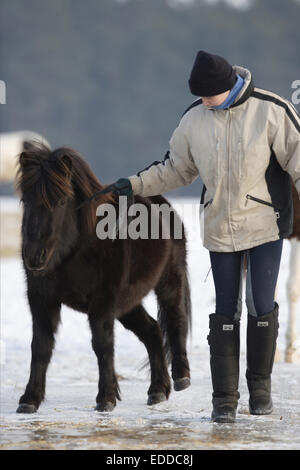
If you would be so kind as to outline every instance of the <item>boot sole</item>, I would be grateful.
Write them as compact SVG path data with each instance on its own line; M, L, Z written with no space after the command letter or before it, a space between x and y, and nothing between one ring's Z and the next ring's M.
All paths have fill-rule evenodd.
M272 402L268 405L270 406L262 407L258 407L256 408L252 407L250 403L249 404L249 411L251 415L268 415L272 413L273 411L273 406Z
M273 408L269 409L255 409L249 408L249 411L251 415L268 415L272 413L273 412Z
M225 413L227 414L222 414L216 415L212 414L211 418L212 422L219 423L235 423L236 419L235 414L234 415L230 413Z

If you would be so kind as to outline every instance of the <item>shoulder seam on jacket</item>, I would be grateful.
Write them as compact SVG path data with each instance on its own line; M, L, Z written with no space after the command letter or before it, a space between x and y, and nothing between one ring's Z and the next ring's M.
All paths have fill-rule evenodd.
M267 93L262 93L255 90L254 89L251 96L263 100L275 103L275 104L280 106L285 109L286 112L288 116L293 123L298 132L300 132L300 124L290 109L287 103L287 102L281 100L275 96L271 95Z
M200 98L198 99L191 104L184 112L182 115L182 117L191 109L201 104L202 104L202 99Z
M136 176L140 176L141 173L148 170L153 166L157 166L157 165L161 164L165 165L166 161L166 160L170 159L170 151L167 151L163 160L164 161L155 161L149 165L145 168L141 170L136 173Z

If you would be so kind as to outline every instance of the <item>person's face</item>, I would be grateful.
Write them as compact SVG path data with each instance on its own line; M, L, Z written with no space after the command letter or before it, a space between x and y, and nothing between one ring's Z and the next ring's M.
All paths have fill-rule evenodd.
M228 96L230 92L230 90L228 90L218 95L202 97L202 104L208 107L214 106L218 106L222 104L225 101Z

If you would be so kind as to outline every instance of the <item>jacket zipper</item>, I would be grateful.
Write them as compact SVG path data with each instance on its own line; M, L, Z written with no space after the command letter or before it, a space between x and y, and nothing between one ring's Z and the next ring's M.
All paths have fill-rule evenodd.
M239 139L238 146L238 173L240 179L242 176L242 163L241 146L241 142Z
M228 195L227 204L228 222L231 234L233 244L235 245L234 236L231 223L231 212L230 208L231 202L231 177L230 179L231 171L231 124L232 118L230 109L228 109L228 120L227 137L227 141L228 163Z
M276 217L279 218L280 218L280 213L278 209L273 204L263 200L250 195L251 194L247 194L246 196L247 200L249 199L257 202L268 206L273 208L275 212Z
M221 138L217 137L216 149L217 155L217 178L219 178L221 173L220 170L220 163L221 165L220 158L220 139Z

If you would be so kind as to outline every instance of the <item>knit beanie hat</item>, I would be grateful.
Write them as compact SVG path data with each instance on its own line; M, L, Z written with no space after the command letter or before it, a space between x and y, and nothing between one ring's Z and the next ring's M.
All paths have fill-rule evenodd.
M236 73L228 62L222 57L208 53L204 51L198 51L190 76L189 83L190 90L193 95L200 96L214 96L229 90L234 86L236 79Z

